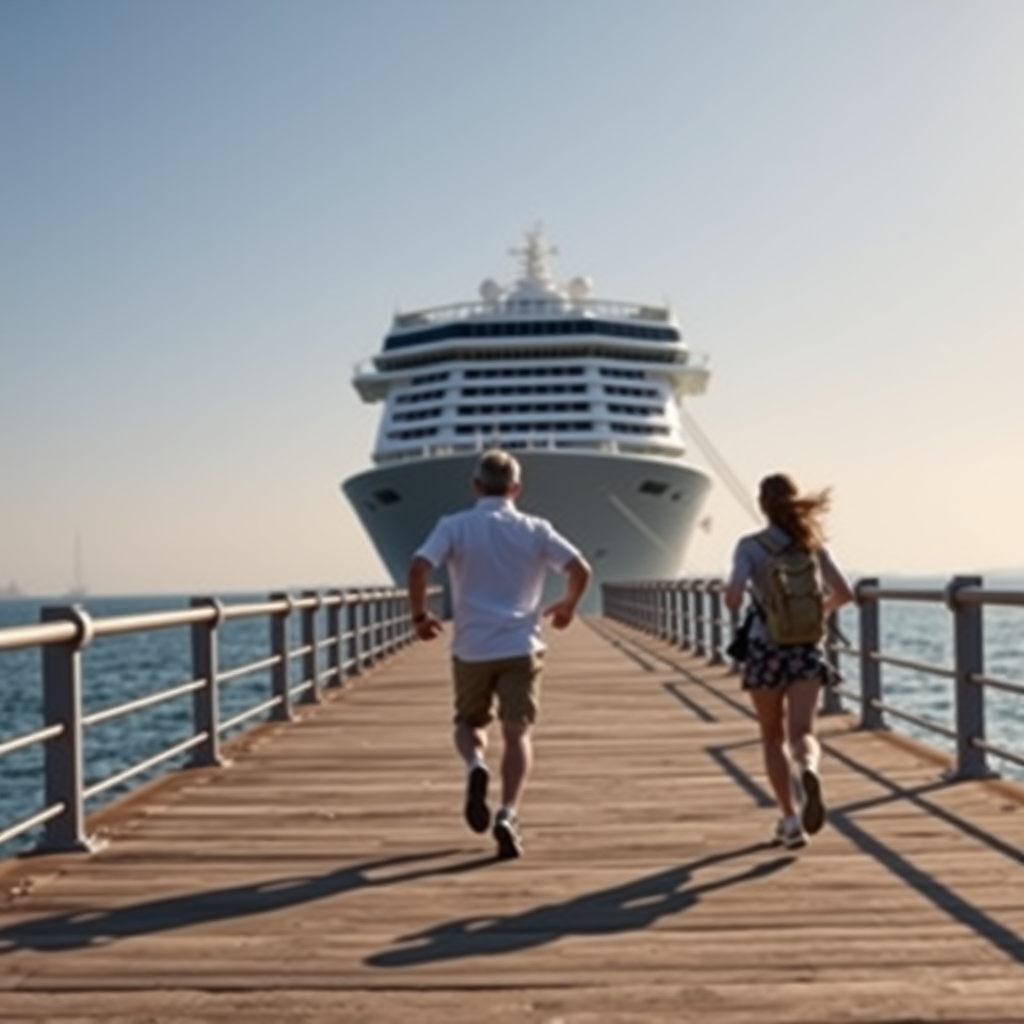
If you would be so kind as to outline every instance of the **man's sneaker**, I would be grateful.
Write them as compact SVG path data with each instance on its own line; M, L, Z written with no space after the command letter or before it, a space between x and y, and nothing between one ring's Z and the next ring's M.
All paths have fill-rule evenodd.
M485 833L490 825L490 812L486 800L489 778L489 772L485 765L477 763L469 772L467 777L464 816L469 827L476 833Z
M804 768L801 775L801 784L803 792L802 828L809 835L815 834L823 827L826 811L823 799L820 777L812 768Z
M797 815L781 817L776 824L773 841L777 845L781 845L788 849L797 849L806 845L807 837Z
M521 857L523 850L522 841L519 832L517 819L513 812L503 808L497 813L493 830L493 835L497 843L499 859L511 859Z

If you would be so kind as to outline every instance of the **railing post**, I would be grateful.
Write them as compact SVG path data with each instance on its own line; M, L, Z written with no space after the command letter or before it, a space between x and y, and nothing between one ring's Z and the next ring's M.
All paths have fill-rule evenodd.
M680 638L679 588L679 580L673 580L669 585L668 593L669 609L669 642L674 647L678 647Z
M859 612L859 655L862 702L860 728L869 730L886 728L881 709L874 705L881 700L881 668L878 660L880 631L879 626L879 604L877 599L865 596L864 591L869 588L878 588L879 582L877 578L858 580L855 589Z
M692 581L684 581L682 586L680 607L681 615L681 639L679 645L680 649L685 650L691 649L693 645L692 624Z
M984 580L977 576L956 576L948 585L946 595L947 604L954 616L955 700L957 735L957 755L956 766L950 774L954 779L973 779L989 777L994 774L989 768L985 751L974 744L974 739L985 740L985 714L984 687L974 682L974 678L984 673L983 609L980 605L961 601L957 593L964 588L982 586Z
M204 735L203 743L194 748L189 764L194 767L220 766L224 763L220 752L218 674L218 629L224 618L223 602L211 597L193 597L190 602L191 608L212 608L214 614L209 621L193 623L191 627L192 668L194 679L203 681L203 687L193 692L193 723L194 735Z
M837 613L833 611L828 618L826 633L824 644L826 661L838 676L840 667L838 654L835 648L835 639L837 635L838 623ZM823 715L834 714L841 714L843 710L842 699L840 694L834 686L824 686L820 710Z
M710 597L711 611L710 631L711 635L711 649L709 653L709 664L714 665L724 664L722 619L723 601L723 589L721 583L717 581L708 581L708 592Z
M406 602L404 597L400 599L396 593L393 591L389 593L388 602L389 641L388 646L390 655L395 654L404 642L401 624L402 607Z
M72 621L79 629L76 638L65 643L45 645L42 649L43 713L45 726L62 726L62 732L45 743L45 800L47 806L62 805L61 813L46 823L44 834L38 846L39 852L88 852L96 848L97 843L85 834L81 675L81 650L91 641L93 633L92 621L87 612L78 606L42 607L40 615L42 622Z
M332 602L327 605L327 629L330 642L327 648L327 657L328 669L331 674L331 685L342 687L345 681L344 650L342 629L341 604L342 592L337 589L328 592Z
M276 659L272 669L272 695L279 700L271 715L273 721L293 721L292 701L291 697L288 622L293 606L293 599L285 593L275 593L270 595L270 600L276 602L286 602L285 610L272 613L270 619L270 637L271 653Z
M701 658L708 654L705 639L705 607L703 581L698 580L694 582L694 645L693 649L695 654Z
M370 669L376 664L378 657L378 622L377 591L372 588L363 592L364 629L366 640L366 648L365 652L367 665Z
M734 637L741 624L741 608L737 607L729 610L729 619L730 637ZM730 671L735 673L740 671L740 663L735 660L730 658Z
M301 610L301 642L304 649L303 658L303 679L313 684L304 692L303 703L320 703L322 699L318 665L319 661L318 654L316 620L321 603L318 591L305 591L301 596L306 599L314 599L315 603L311 607L303 606Z
M348 638L348 647L350 654L349 662L351 666L349 675L354 676L361 675L363 671L361 629L361 618L360 614L361 600L358 592L348 591L346 595L346 631Z
M359 625L359 651L360 663L364 671L373 666L373 628L372 609L368 590L360 589L358 593Z
M376 642L375 646L377 663L386 658L388 650L387 594L383 591L378 589L375 593L374 603L376 611Z

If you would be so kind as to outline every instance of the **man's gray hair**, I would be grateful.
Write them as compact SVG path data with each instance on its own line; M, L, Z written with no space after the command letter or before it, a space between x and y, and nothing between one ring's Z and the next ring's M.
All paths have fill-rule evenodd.
M486 494L494 496L503 496L508 494L514 484L520 481L520 465L512 455L502 450L495 449L485 452L479 460L474 478Z

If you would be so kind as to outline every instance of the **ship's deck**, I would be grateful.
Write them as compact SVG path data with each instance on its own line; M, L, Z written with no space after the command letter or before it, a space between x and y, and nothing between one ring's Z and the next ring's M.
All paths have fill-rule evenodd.
M883 735L855 731L843 716L822 722L830 823L807 849L792 855L764 843L774 818L764 786L755 725L733 674L606 619L590 618L552 639L535 771L524 808L527 854L521 861L495 862L490 839L469 834L461 820L461 773L449 746L447 662L442 643L408 648L290 726L269 726L245 740L231 768L183 773L98 818L110 842L96 855L28 858L0 872L6 896L0 921L0 999L4 1022L246 1021L586 1024L617 1022L1021 1021L1024 991L1024 810L1019 790L985 781L946 785L933 758Z

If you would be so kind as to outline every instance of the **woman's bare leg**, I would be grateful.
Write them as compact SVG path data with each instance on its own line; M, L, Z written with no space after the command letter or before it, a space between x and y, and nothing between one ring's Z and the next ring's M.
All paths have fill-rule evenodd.
M806 768L817 772L820 757L820 747L815 734L816 713L819 701L820 683L817 678L808 678L791 683L786 692L786 710L788 739L793 759L801 769Z
M785 705L785 690L779 689L756 689L751 691L751 696L758 719L761 735L765 767L770 785L783 814L789 818L796 813L793 797L791 772L786 740Z

